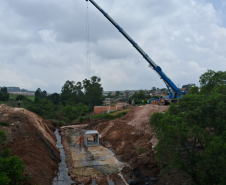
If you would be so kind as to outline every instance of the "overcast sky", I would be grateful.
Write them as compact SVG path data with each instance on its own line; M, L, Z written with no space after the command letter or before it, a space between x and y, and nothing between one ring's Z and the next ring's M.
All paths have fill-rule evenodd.
M49 93L60 92L62 87L66 80L81 81L89 77L87 66L86 21L87 2L82 0L0 0L0 86L15 86L31 90L35 90L39 87ZM179 87L185 84L192 83L198 84L199 76L209 69L217 71L226 69L226 0L118 0L95 0L137 43L163 70L168 77ZM88 3L89 14L90 60L90 76L99 76L104 90L150 89L154 86L161 88L166 86L153 69L148 67L148 63L108 20L90 3Z

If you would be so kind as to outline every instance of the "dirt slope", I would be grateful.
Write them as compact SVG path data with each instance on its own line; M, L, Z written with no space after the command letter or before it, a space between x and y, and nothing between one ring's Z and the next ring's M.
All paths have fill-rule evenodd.
M155 137L150 128L149 121L150 116L155 112L161 112L165 111L169 108L165 106L151 105L146 105L137 107L128 112L126 116L112 121L104 122L97 125L96 128L100 133L101 141L104 145L112 149L122 162L125 162L129 164L129 167L123 170L126 175L127 180L132 179L144 179L145 176L154 177L158 176L159 170L154 159L154 152L152 148L156 145L157 141ZM146 182L140 182L141 184L150 181L150 177ZM140 152L138 152L138 148L140 148Z
M55 135L53 133L49 128L45 122L41 117L34 113L22 108L12 108L2 104L0 104L0 121L4 121L10 123L9 127L0 126L0 129L6 131L8 138L4 148L11 148L13 155L18 155L23 161L26 166L27 171L32 177L31 181L36 184L41 184L43 185L52 184L52 181L58 169L58 164L60 160L60 155L58 150L55 145L56 141Z

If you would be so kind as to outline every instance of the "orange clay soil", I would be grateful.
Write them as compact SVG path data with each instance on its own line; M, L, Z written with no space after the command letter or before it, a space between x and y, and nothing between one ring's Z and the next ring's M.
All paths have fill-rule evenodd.
M157 165L154 155L155 151L153 149L156 145L158 141L155 136L150 127L149 120L151 115L156 112L164 112L168 110L168 106L151 105L149 104L144 106L138 106L134 108L130 111L123 117L110 121L100 123L95 126L95 130L99 131L101 139L101 143L105 146L111 149L116 155L119 160L127 164L122 170L124 177L128 182L132 180L131 184L141 185L150 183L150 177L154 178L158 177L158 181L154 183L157 185L179 185L183 184L187 180L189 180L189 176L183 172L179 172L176 170L172 170L164 175L160 177L160 169ZM149 177L146 182L144 177Z
M149 121L150 116L155 112L160 112L167 111L168 107L167 106L149 105L135 107L135 108L130 111L123 117L110 121L101 123L96 126L96 130L100 132L101 141L105 146L111 148L116 155L121 161L129 164L132 169L136 168L140 170L145 175L152 177L156 177L159 173L159 169L154 158L154 152L153 147L157 144L157 140L154 134L151 130L150 126ZM127 179L132 178L132 174L129 178L127 175Z
M56 147L56 139L54 134L49 128L45 122L41 117L34 113L22 108L12 108L7 106L3 104L0 104L0 122L7 122L11 125L7 127L0 126L0 129L5 130L8 137L7 141L2 148L11 148L13 155L18 155L23 161L26 167L26 173L31 175L32 177L30 181L35 184L52 184L53 179L58 170L58 164L60 160L59 150Z

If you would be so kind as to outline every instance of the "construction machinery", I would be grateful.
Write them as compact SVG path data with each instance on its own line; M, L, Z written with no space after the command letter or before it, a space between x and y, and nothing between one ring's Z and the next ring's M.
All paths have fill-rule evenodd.
M183 95L187 93L186 92L182 92L167 76L158 65L156 65L154 61L147 55L133 39L117 24L102 8L93 0L87 0L85 1L89 1L108 19L119 31L135 48L146 60L149 64L149 65L153 70L157 72L157 73L164 82L166 85L170 93L165 100L165 101L170 103L172 102L176 102L178 98L179 98Z

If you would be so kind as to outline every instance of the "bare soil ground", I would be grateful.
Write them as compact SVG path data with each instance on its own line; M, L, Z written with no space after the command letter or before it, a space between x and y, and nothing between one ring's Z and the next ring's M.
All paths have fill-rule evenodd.
M67 158L66 157L66 162L68 166L70 176L71 176L72 180L79 184L83 184L88 185L92 184L92 182L94 179L97 185L109 185L109 182L112 181L117 185L125 185L122 179L118 173L121 168L116 160L117 160L105 147L101 146L91 147L87 148L83 145L79 145L78 142L75 146L73 145L78 139L77 132L79 131L84 132L84 130L80 130L87 126L87 124L82 125L74 125L62 127L61 128L62 143L64 147Z
M139 179L146 179L148 180L140 182L140 184L148 182L155 181L155 179L150 179L157 176L160 171L154 158L154 152L153 148L157 145L157 140L154 133L151 130L149 123L149 119L151 115L155 112L162 112L167 111L168 107L164 106L152 105L147 105L143 106L139 106L133 109L129 112L125 116L118 119L101 123L96 126L96 130L98 130L100 134L101 139L101 143L107 147L112 149L120 161L124 162L128 164L123 170L126 180L131 182L133 181L138 183Z
M150 185L154 184L159 185L190 185L190 180L188 175L182 172L178 172L177 170L172 170L165 174L160 176L160 168L158 167L154 157L155 153L153 149L156 145L158 141L155 136L150 127L149 120L151 115L156 112L163 112L168 110L168 106L150 105L140 106L135 108L128 112L125 116L115 120L111 121L103 122L95 125L95 129L99 131L101 139L101 143L105 146L111 149L116 155L119 160L127 164L122 170L124 177L130 185Z
M59 150L56 147L56 139L54 133L50 129L46 123L41 117L34 113L22 108L12 108L2 104L0 106L0 121L8 122L11 125L7 127L0 126L0 129L5 130L8 137L7 141L2 148L11 148L13 155L18 155L23 161L26 166L26 172L32 176L31 183L36 184L40 184L45 185L52 184L53 179L58 170L58 164L60 160Z
M92 127L90 127L90 123L86 120L80 123L80 125L75 125L61 128L61 132L63 144L66 151L67 158L67 162L72 178L76 180L78 178L73 176L73 171L74 167L69 145L65 135L68 129L78 129L78 128L99 130L100 136L100 140L102 145L112 150L120 161L124 163L124 167L121 174L113 174L109 177L116 185L127 184L142 185L144 184L149 185L154 183L161 184L166 184L173 178L169 175L168 175L157 182L156 176L157 178L159 176L160 170L154 158L154 152L153 148L158 142L155 136L150 127L149 120L151 115L155 112L162 112L167 111L168 107L167 106L149 105L135 107L124 116L120 118L113 120L108 121L99 119L100 120L92 120ZM106 177L100 177L96 182L101 185L107 185ZM84 180L85 184L91 184L91 181ZM119 176L123 175L124 180ZM172 180L170 184L174 184Z

